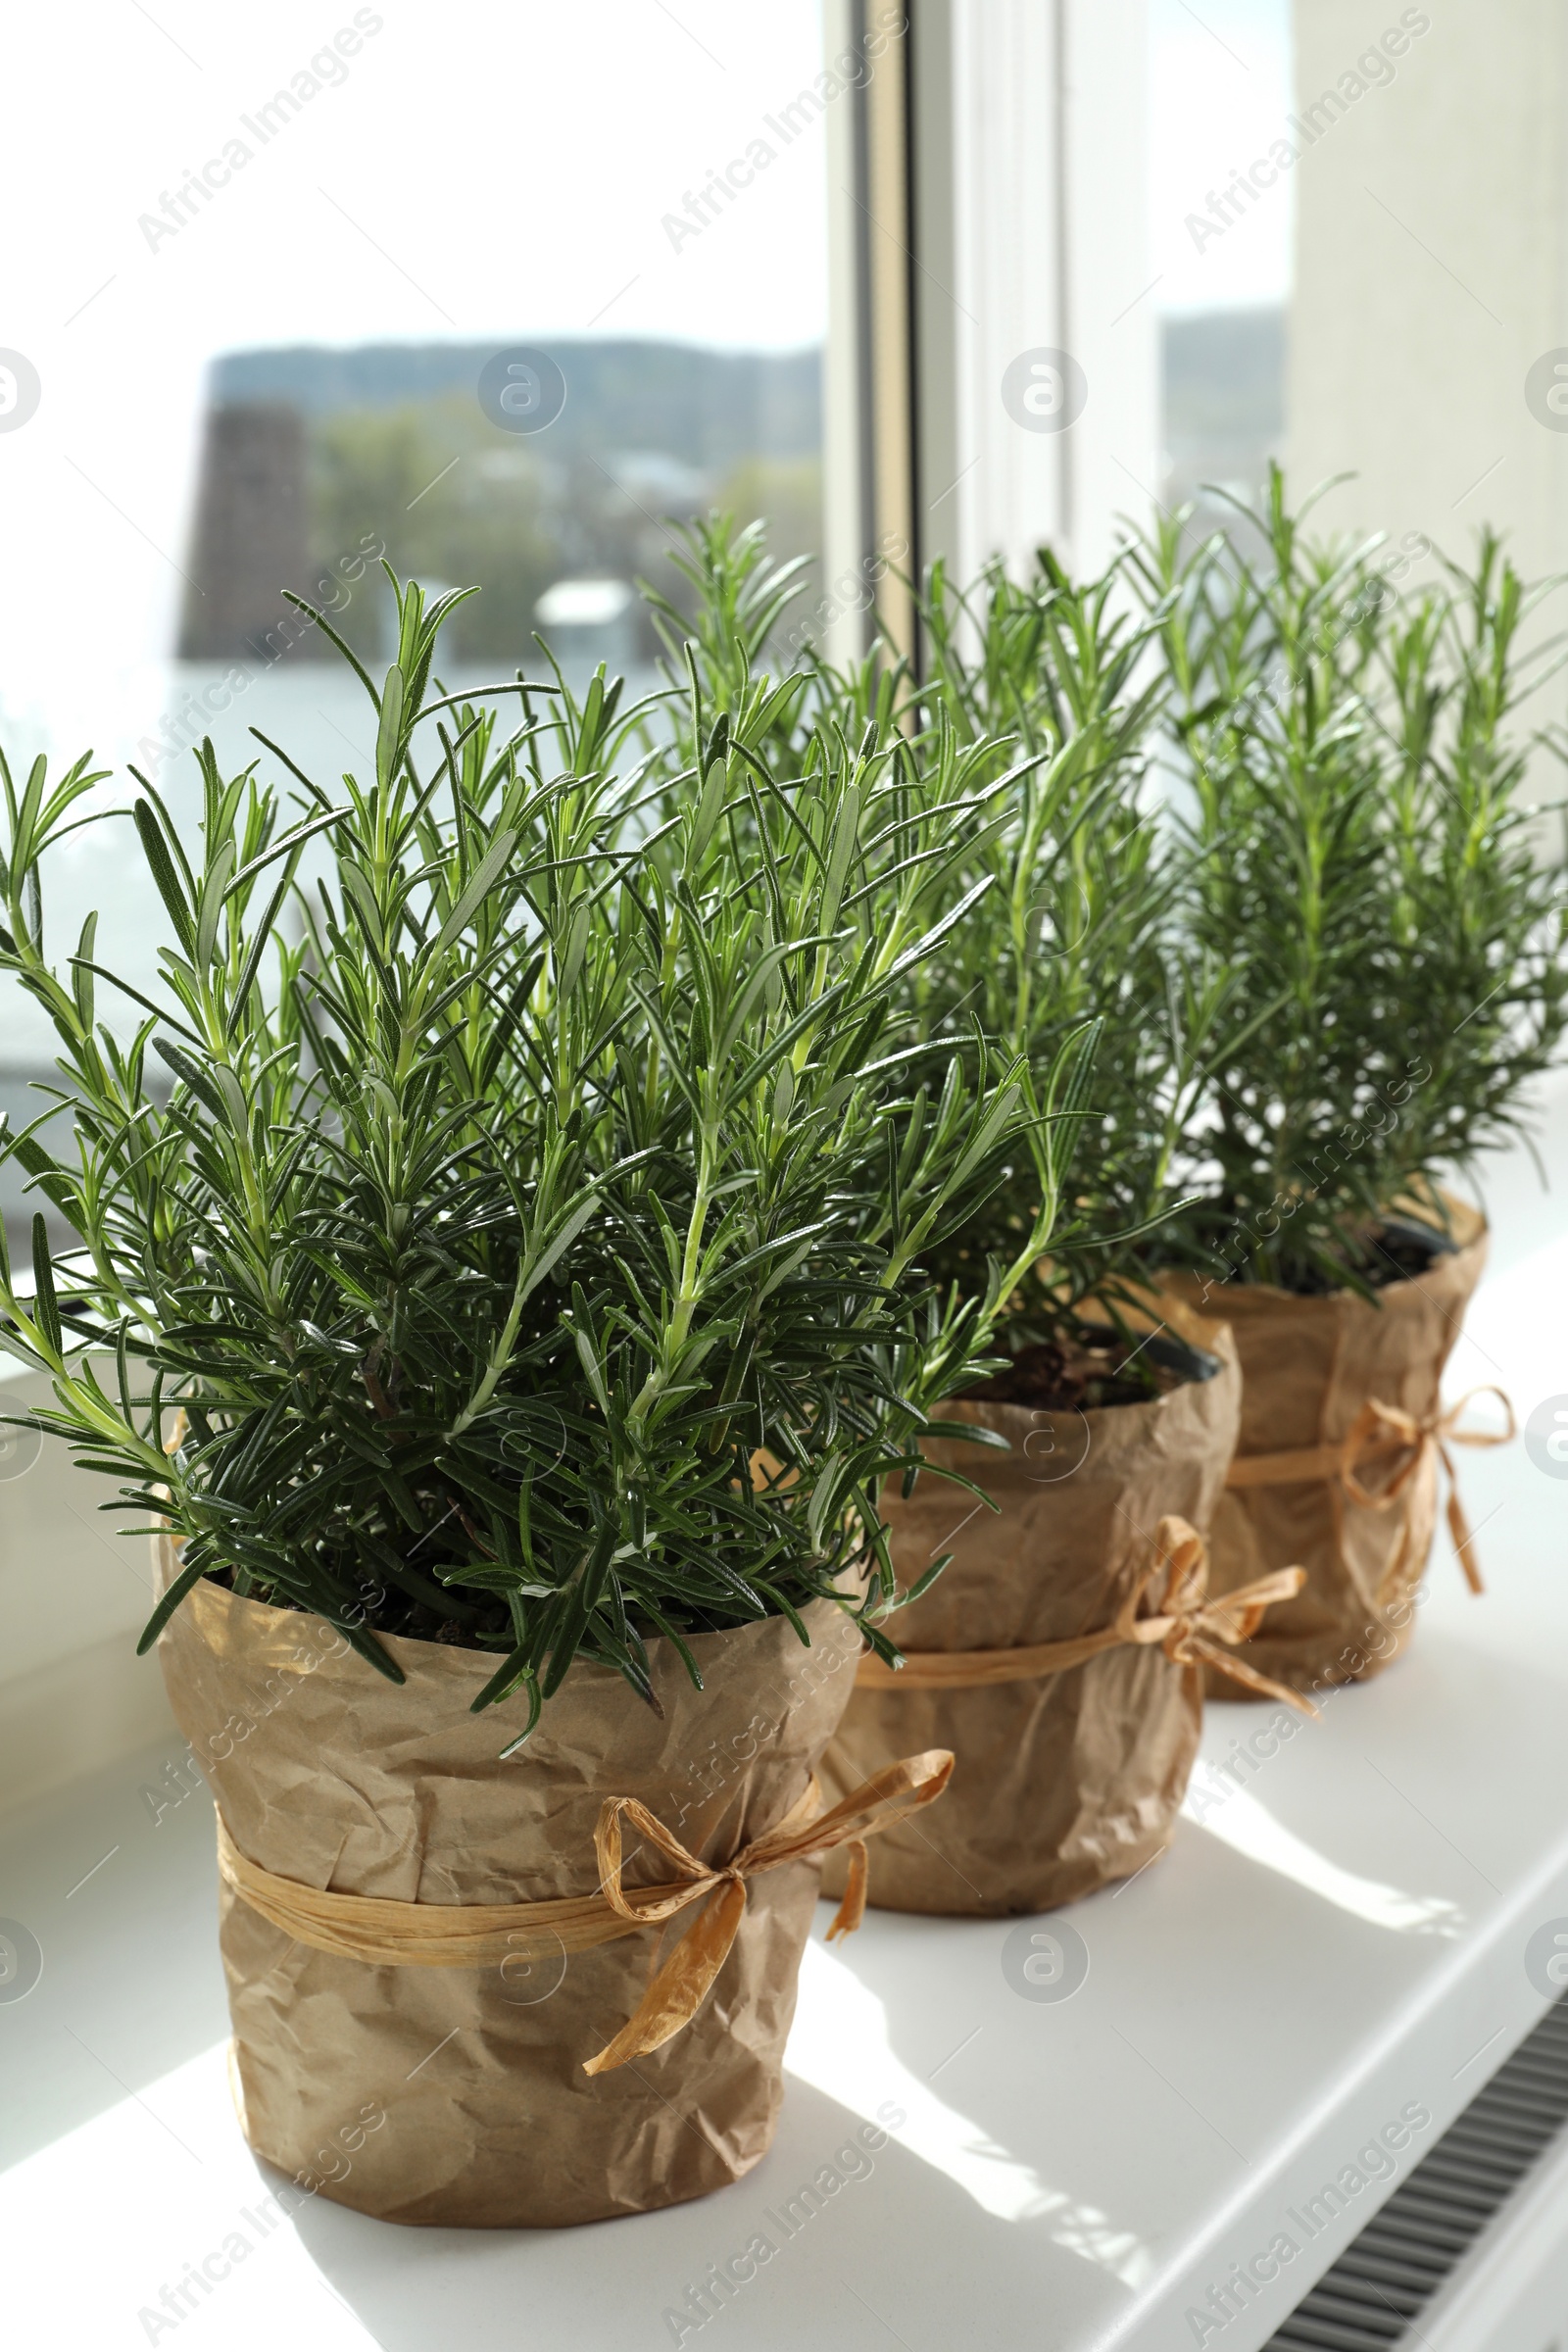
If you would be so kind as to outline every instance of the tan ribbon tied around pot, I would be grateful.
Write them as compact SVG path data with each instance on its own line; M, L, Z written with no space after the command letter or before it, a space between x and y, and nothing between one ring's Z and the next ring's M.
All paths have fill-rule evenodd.
M1483 1579L1470 1551L1473 1540L1461 1499L1450 1446L1489 1447L1510 1443L1518 1433L1510 1398L1493 1383L1470 1389L1450 1409L1419 1419L1402 1409L1372 1398L1362 1404L1341 1444L1235 1458L1226 1481L1232 1489L1337 1480L1351 1502L1378 1512L1393 1507L1430 1458L1440 1463L1447 1478L1446 1520L1461 1566L1473 1594L1484 1592ZM1504 1432L1465 1430L1458 1426L1471 1401L1488 1394L1500 1401L1508 1422ZM1395 1587L1405 1568L1411 1536L1408 1525L1384 1579L1386 1587ZM1394 1466L1382 1485L1368 1489L1361 1473L1390 1460Z
M724 1864L708 1864L693 1856L639 1799L623 1796L605 1799L594 1838L602 1885L590 1894L514 1904L432 1904L356 1895L313 1887L272 1873L240 1853L219 1815L218 1850L220 1875L237 1896L286 1934L318 1950L371 1966L498 1967L508 1960L584 1951L667 1920L700 1901L706 1905L654 1978L630 2021L583 2071L602 2073L663 2044L695 2016L731 1948L745 1909L750 1878L848 1845L850 1878L829 1937L857 1930L865 1909L867 1873L865 1839L934 1801L945 1789L955 1762L951 1751L935 1748L888 1765L824 1814L814 1779L785 1818ZM626 1887L623 1884L622 1821L673 1864L679 1876L651 1886Z
M1109 1626L1077 1638L996 1649L906 1653L902 1667L892 1668L873 1655L861 1656L857 1673L858 1687L879 1690L969 1689L1036 1679L1072 1669L1108 1650L1125 1645L1159 1646L1167 1657L1182 1665L1209 1664L1259 1693L1316 1715L1317 1710L1302 1695L1265 1677L1230 1651L1256 1632L1267 1607L1298 1592L1306 1576L1297 1565L1277 1570L1228 1593L1209 1598L1207 1548L1201 1536L1183 1518L1170 1514L1158 1522L1152 1563Z

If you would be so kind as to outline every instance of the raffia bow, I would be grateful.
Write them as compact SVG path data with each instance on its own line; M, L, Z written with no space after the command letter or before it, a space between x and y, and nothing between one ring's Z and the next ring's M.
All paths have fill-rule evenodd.
M1446 1412L1436 1411L1422 1419L1374 1397L1362 1404L1340 1444L1242 1457L1233 1461L1226 1484L1239 1488L1337 1479L1349 1500L1379 1512L1391 1508L1432 1459L1441 1465L1447 1478L1446 1516L1463 1573L1473 1594L1485 1591L1479 1567L1470 1554L1473 1540L1459 1492L1450 1446L1490 1447L1511 1442L1518 1431L1509 1397L1493 1383L1471 1389ZM1499 1399L1508 1420L1505 1432L1466 1431L1457 1426L1472 1400L1488 1393ZM1407 1524L1382 1583L1385 1591L1400 1588L1414 1532ZM1394 1467L1379 1487L1368 1488L1361 1473L1391 1459Z
M867 1884L866 1838L892 1826L941 1796L956 1761L951 1751L936 1749L888 1765L828 1812L809 1819L807 1809L816 1801L816 1784L775 1829L744 1847L727 1866L707 1865L696 1858L636 1798L606 1800L595 1838L604 1896L622 1918L638 1926L664 1920L707 1895L713 1896L653 1980L630 2022L583 2071L594 2074L610 2070L672 2037L696 2013L732 1945L746 1908L748 1878L847 1844L850 1858L846 1888L827 1939L856 1931L864 1915ZM629 1823L682 1872L685 1883L676 1888L624 1889L621 1883L622 1821Z
M955 1762L951 1751L935 1749L890 1764L825 1814L815 1779L780 1823L719 1866L693 1857L637 1798L606 1798L594 1836L602 1886L591 1894L507 1905L413 1903L317 1888L272 1873L238 1851L220 1813L217 1826L220 1874L236 1895L282 1932L318 1950L371 1966L498 1967L510 1961L581 1952L661 1923L712 1896L654 1978L629 2023L583 2070L600 2074L662 2045L695 2017L734 1941L746 1905L747 1880L846 1844L850 1850L849 1882L829 1937L858 1929L865 1908L867 1870L865 1839L935 1800L946 1787ZM680 1876L650 1887L623 1886L622 1821L674 1864Z
M1207 1592L1208 1560L1204 1539L1184 1519L1170 1514L1159 1521L1150 1567L1120 1607L1112 1624L1094 1633L1066 1640L996 1649L906 1653L902 1667L892 1668L873 1655L861 1656L857 1673L858 1687L880 1690L967 1689L1037 1679L1085 1664L1094 1657L1120 1646L1158 1646L1175 1662L1185 1665L1210 1664L1255 1691L1315 1715L1317 1710L1302 1695L1264 1676L1231 1651L1256 1632L1267 1607L1299 1592L1306 1572L1296 1566L1279 1569L1232 1592L1210 1598Z

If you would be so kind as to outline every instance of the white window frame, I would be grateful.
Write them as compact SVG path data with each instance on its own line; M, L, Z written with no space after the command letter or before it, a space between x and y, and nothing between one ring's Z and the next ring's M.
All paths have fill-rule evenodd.
M830 317L825 412L825 535L830 659L852 660L864 648L867 618L853 590L875 574L879 553L903 541L916 569L940 556L964 582L995 553L1019 576L1046 543L1076 571L1099 570L1116 547L1121 514L1148 520L1156 492L1159 400L1156 285L1150 262L1146 0L903 0L906 30L888 44L847 105L834 110L829 135ZM1035 347L1071 352L1088 379L1084 411L1065 431L1026 430L1003 406L1002 375L1011 360ZM878 0L824 0L828 58L858 48L888 20ZM895 582L879 588L881 613L897 643L909 644L909 605Z

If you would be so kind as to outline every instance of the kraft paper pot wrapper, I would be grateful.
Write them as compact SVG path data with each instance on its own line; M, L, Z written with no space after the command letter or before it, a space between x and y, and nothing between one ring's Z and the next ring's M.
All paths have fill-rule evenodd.
M1117 1646L1080 1666L1028 1680L968 1689L857 1689L819 1772L830 1802L888 1760L931 1744L953 1749L956 1766L942 1804L879 1838L869 1881L873 1906L933 1914L1000 1915L1047 1910L1137 1871L1165 1846L1189 1780L1201 1723L1200 1674L1151 1647ZM899 1584L906 1589L947 1549L955 1556L928 1592L883 1621L890 1636L907 1653L1014 1647L1080 1637L1109 1625L1149 1572L1160 1518L1178 1514L1202 1533L1220 1492L1237 1434L1241 1382L1229 1332L1178 1308L1168 1318L1183 1337L1220 1358L1219 1372L1146 1402L1067 1415L980 1399L955 1398L941 1412L1006 1437L1008 1454L959 1441L928 1441L923 1452L984 1486L1001 1508L993 1515L961 1488L921 1474L908 1500L891 1481L881 1496ZM828 1858L825 1890L842 1883L843 1861Z
M1437 1415L1443 1374L1485 1265L1488 1233L1480 1211L1445 1195L1454 1248L1417 1278L1388 1284L1373 1303L1349 1292L1303 1298L1266 1286L1229 1283L1208 1288L1208 1310L1226 1316L1234 1333L1244 1379L1236 1477L1252 1457L1339 1449L1369 1400L1396 1408L1429 1428ZM1211 1591L1230 1592L1269 1566L1298 1562L1307 1580L1297 1598L1277 1604L1240 1653L1264 1675L1303 1691L1373 1676L1404 1649L1414 1627L1414 1595L1426 1568L1436 1525L1439 1466L1436 1447L1428 1445L1408 1481L1385 1508L1373 1509L1349 1496L1337 1473L1228 1487L1218 1502L1210 1534ZM1195 1302L1203 1289L1195 1277L1172 1275L1165 1280L1170 1294ZM1246 1696L1214 1678L1210 1695ZM1369 1466L1366 1479L1375 1488L1382 1472Z
M316 1887L428 1904L507 1904L592 1894L600 1883L593 1837L605 1796L639 1797L697 1858L724 1863L801 1799L851 1690L859 1634L832 1602L807 1608L809 1649L776 1617L690 1641L708 1688L697 1692L668 1642L648 1645L662 1722L610 1670L575 1664L525 1747L506 1763L497 1754L520 1726L520 1701L470 1714L469 1703L496 1669L495 1653L387 1637L408 1683L392 1686L318 1619L243 1599L203 1580L176 1611L159 1644L171 1699L239 1852L268 1870ZM691 1911L592 1949L487 1968L364 1965L296 1941L221 1886L220 1930L245 2133L260 2156L362 2213L406 2223L480 2227L562 2226L659 2208L702 2195L746 2174L770 2145L781 2096L781 2062L821 1867L811 1859L753 1878L736 1941L693 2022L658 2049L599 2077L582 2071L633 2014L655 1969L692 1923ZM627 1886L668 1881L668 1860L628 1840Z

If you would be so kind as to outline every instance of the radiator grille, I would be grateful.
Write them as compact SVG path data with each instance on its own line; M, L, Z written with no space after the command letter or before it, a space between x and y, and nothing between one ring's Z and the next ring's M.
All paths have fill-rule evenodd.
M1545 2016L1274 2334L1263 2352L1383 2352L1418 2340L1412 2324L1568 2120L1568 1999L1567 1994Z

